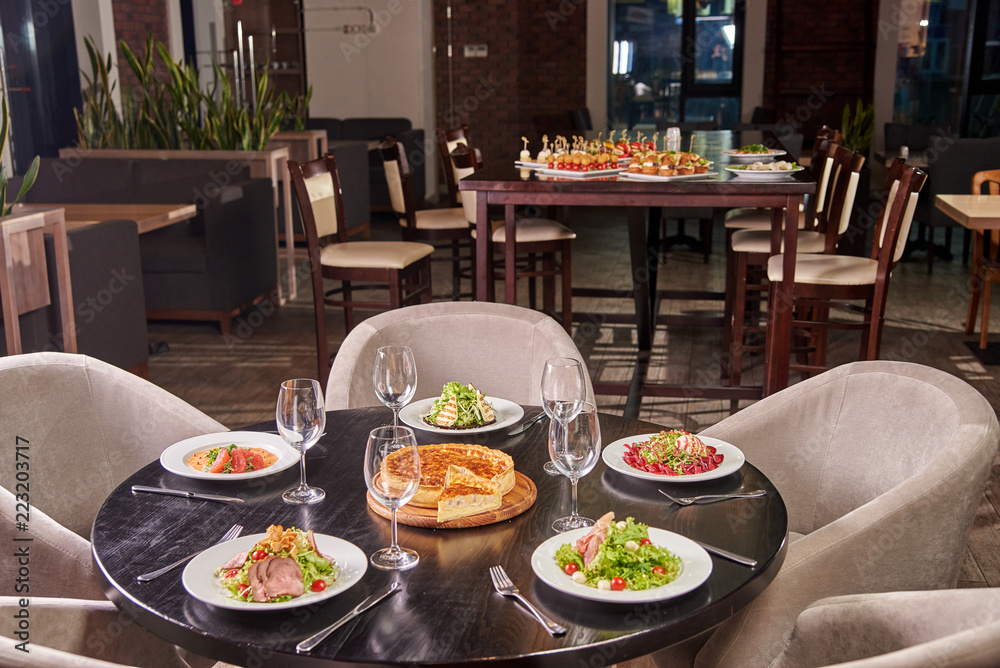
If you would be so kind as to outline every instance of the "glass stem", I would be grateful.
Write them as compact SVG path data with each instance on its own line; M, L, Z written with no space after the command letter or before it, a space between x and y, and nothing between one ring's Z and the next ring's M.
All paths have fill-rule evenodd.
M391 511L391 543L390 550L394 552L398 551L399 549L397 542L397 527L396 510L397 510L394 506Z
M393 425L394 429L398 429L398 409L393 409Z
M573 478L575 479L571 479L572 497L572 504L571 517L578 517L577 488L577 479Z
M308 486L306 482L306 471L305 454L305 450L302 450L300 457L300 489L306 489Z

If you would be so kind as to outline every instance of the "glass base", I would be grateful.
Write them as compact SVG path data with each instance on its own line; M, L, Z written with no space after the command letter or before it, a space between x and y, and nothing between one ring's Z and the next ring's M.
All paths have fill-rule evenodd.
M325 491L319 488L302 485L287 490L282 494L282 498L285 503L292 504L313 504L322 501L325 497Z
M417 552L409 549L388 547L373 553L369 559L373 567L383 570L404 570L412 568L418 564L419 556Z
M560 533L576 529L589 527L595 525L595 520L583 517L578 516L569 516L555 520L552 524L552 529Z
M543 469L547 474L553 476L557 476L562 475L551 460L549 460L544 464Z

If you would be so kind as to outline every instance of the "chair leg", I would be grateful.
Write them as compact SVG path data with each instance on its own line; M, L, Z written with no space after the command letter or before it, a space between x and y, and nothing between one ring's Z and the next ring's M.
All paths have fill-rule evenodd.
M970 335L974 332L980 298L985 279L983 263L984 243L983 230L975 230L972 245L972 263L970 291L970 298L965 329L965 334Z
M543 278L542 282L543 292L543 312L550 314L555 313L555 297L556 269L555 252L541 254L542 268L546 274Z
M992 276L986 283L982 287L983 292L982 297L982 312L981 321L980 348L983 349L987 348L988 326L991 303L991 298Z
M714 218L709 218L700 220L700 231L703 248L703 263L708 264L709 262L713 240L713 236Z
M342 281L342 294L345 304L344 309L346 333L350 333L356 325L353 307L349 303L353 301L350 281Z
M729 252L735 256L735 274L733 284L733 313L731 331L731 342L730 351L731 363L729 380L732 387L741 385L745 331L748 260L746 253Z
M720 378L724 381L730 378L732 367L734 297L736 273L735 256L732 250L732 244L731 240L732 230L727 228L725 245L726 253L726 260L725 281L726 287L724 297L724 311L722 341L722 358L720 368Z
M536 280L533 276L528 278L529 302L530 308L534 310L537 306L537 289ZM528 271L534 272L537 268L538 256L534 253L529 253L527 256L527 263Z

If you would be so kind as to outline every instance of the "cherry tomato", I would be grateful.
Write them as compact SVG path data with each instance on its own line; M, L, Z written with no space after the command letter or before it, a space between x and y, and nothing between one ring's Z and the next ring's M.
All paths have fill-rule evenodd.
M567 574L571 576L580 569L575 562L568 562L564 569Z
M268 556L266 550L258 549L253 552L251 556L253 561L260 561Z
M659 566L654 566L652 569L653 573L659 574L661 575L665 574L665 570L663 567Z
M247 465L247 450L241 448L237 448L232 451L231 457L232 459L232 469L233 473L242 473L246 471Z
M648 538L644 538L639 541L640 545L647 545L651 544L651 540Z
M225 578L229 578L236 577L238 574L238 569L231 569L226 573Z
M626 589L626 582L620 577L616 576L611 579L610 585L612 590L616 591L620 591Z
M246 583L238 585L238 591L241 596L246 596L250 591L250 586Z
M209 470L210 473L218 473L222 472L225 466L230 461L230 454L228 449L220 449L212 466Z
M311 587L312 592L318 592L322 591L327 587L327 583L321 579L317 579L312 582Z

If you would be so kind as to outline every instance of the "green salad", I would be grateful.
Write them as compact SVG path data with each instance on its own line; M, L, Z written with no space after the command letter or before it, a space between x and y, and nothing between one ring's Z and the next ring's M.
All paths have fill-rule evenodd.
M272 525L264 538L248 550L241 564L228 568L224 567L217 569L216 574L221 577L221 584L231 598L246 601L254 601L249 574L250 568L256 563L272 557L286 557L294 560L301 571L304 592L319 592L335 582L339 573L339 568L334 560L322 555L316 548L314 542L306 532L294 527L285 530L279 525ZM278 595L267 600L268 603L287 601L297 597L290 595Z
M648 537L648 526L629 517L623 522L610 522L603 539L589 563L584 563L585 555L580 552L580 546L593 538L589 535L574 544L568 543L561 545L556 552L555 558L560 568L576 582L599 589L620 590L646 590L670 583L680 575L682 560L667 549L653 544Z
M752 144L741 147L735 153L746 154L766 154L771 152L771 149L761 144Z
M428 424L440 427L458 429L479 427L496 422L496 415L492 406L472 384L464 385L454 381L446 383L441 394L434 402L430 411L424 418Z

